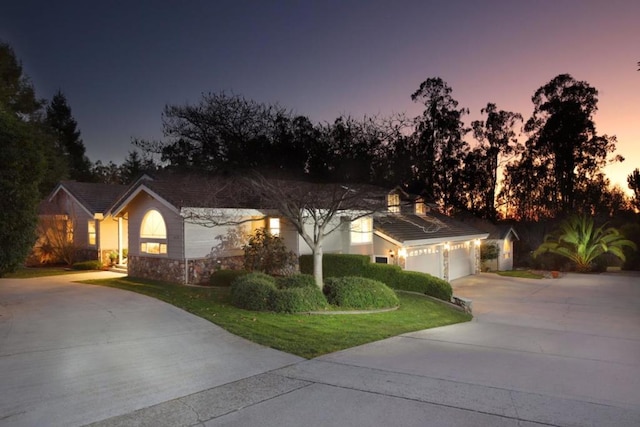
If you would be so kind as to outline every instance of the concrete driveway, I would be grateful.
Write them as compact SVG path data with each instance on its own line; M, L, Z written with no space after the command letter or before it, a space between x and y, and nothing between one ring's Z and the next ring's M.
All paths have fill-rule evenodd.
M303 360L297 357L260 346L239 338L204 320L155 299L129 292L97 286L76 284L69 281L95 277L107 277L113 273L90 273L78 275L22 280L0 279L0 426L68 426L81 425L123 414L253 376Z
M76 357L62 373L45 367L65 365L61 360L67 348L50 349L61 354L52 359L39 355L49 351L34 349L5 356L4 345L0 362L0 373L9 372L10 385L1 385L2 413L10 411L0 423L31 425L30 411L57 421L65 419L60 413L67 413L68 426L88 422L92 413L97 426L300 426L640 426L640 277L619 275L568 275L556 280L507 279L489 273L453 282L456 294L474 299L475 320L469 323L411 333L306 361L254 346L191 317L183 326L171 326L175 320L191 316L156 301L137 317L141 329L127 340L113 335L68 348L75 355L98 345L104 352L99 364L90 363L85 356ZM97 292L92 312L99 313L124 303L116 312L117 319L140 303L138 295L115 296L116 290L76 285L75 289L82 294ZM180 335L182 347L195 346L195 356L189 348L165 348L164 341ZM120 359L117 351L107 350L112 344L138 349ZM205 357L220 347L229 349L215 353L218 364ZM145 375L146 365L136 361L146 358L153 367ZM84 394L68 395L82 387L76 385L81 378ZM127 335L126 327L108 329ZM45 368L38 366L38 357L44 357ZM63 329L74 322L61 320ZM229 364L231 373L219 372ZM26 389L29 400L19 396ZM156 330L172 330L164 336ZM144 408L129 414L131 407ZM19 395L7 400L7 393ZM15 375L16 366L24 372Z

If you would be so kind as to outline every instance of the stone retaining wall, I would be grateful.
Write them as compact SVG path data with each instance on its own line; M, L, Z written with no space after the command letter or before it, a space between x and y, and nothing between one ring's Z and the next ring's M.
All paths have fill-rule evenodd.
M192 284L207 283L211 273L217 269L237 269L242 268L244 260L242 256L219 258L204 258L188 260L188 278L185 277L185 261L165 258L161 257L147 257L130 255L128 258L128 275L132 277L151 279L183 284L187 283Z

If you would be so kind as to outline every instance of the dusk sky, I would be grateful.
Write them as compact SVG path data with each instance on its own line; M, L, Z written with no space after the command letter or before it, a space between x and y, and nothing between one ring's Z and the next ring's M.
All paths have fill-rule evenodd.
M480 110L488 101L530 117L533 107L531 100L534 91L560 73L568 73L599 90L599 111L596 116L597 132L618 137L617 150L627 161L606 168L607 175L627 191L626 176L640 165L640 72L636 71L640 55L640 0L429 1L121 1L35 1L23 0L4 3L0 15L0 40L11 44L40 97L50 99L59 88L65 93L77 121L90 159L121 163L132 148L131 138L161 139L161 114L165 104L198 103L202 93L225 91L266 103L277 103L315 121L332 121L342 113L357 117L405 112L412 117L422 111L409 97L428 77L442 77L453 89L453 97L472 111L466 122L479 118Z

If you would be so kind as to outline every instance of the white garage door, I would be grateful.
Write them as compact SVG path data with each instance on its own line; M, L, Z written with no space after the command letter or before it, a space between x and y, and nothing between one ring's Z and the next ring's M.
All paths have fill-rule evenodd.
M472 274L472 265L470 253L470 246L466 245L463 243L457 243L451 245L449 253L449 280L453 280L462 277L467 276Z
M408 270L426 273L442 279L442 274L440 266L440 253L423 253L427 250L425 250L418 252L420 251L409 252L406 262L405 269Z

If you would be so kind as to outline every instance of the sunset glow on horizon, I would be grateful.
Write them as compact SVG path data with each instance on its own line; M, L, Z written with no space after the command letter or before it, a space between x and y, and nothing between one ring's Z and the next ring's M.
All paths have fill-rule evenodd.
M640 30L640 1L567 0L562 2L464 1L431 2L409 1L399 4L390 1L344 2L330 0L322 2L197 2L181 4L168 1L155 1L151 7L140 3L90 4L80 1L57 3L28 0L5 5L0 21L0 39L10 44L33 82L38 97L49 98L59 89L66 95L80 129L90 159L121 163L132 148L131 138L162 139L161 114L165 104L198 103L202 92L232 92L264 103L277 103L315 121L332 121L342 113L357 117L405 112L410 117L421 114L420 106L411 102L410 95L428 77L441 77L451 86L460 106L471 109L465 122L481 118L479 110L491 101L499 108L521 113L527 120L533 109L531 98L535 91L559 74L567 73L599 90L599 106L595 119L598 133L617 136L617 153L627 159L604 169L611 182L629 193L625 177L640 166L640 74L638 70Z

